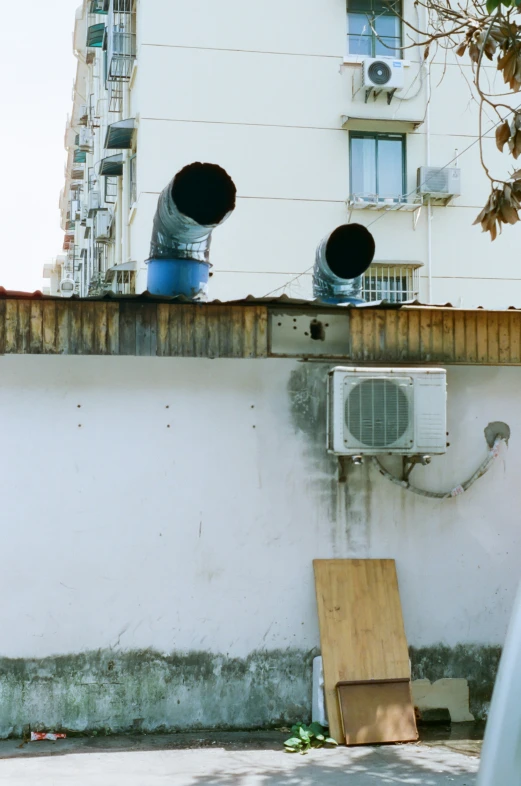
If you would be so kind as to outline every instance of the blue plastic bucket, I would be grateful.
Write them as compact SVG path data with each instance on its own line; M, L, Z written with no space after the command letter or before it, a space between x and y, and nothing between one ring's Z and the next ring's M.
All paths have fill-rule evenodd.
M182 295L191 300L206 300L210 268L210 263L181 259L149 259L148 264L148 274L147 287L149 294L173 297Z

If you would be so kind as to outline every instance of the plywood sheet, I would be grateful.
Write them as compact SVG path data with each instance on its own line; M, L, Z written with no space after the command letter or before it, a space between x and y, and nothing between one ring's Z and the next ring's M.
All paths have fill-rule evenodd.
M347 745L375 744L417 741L418 737L414 709L412 701L410 680L377 681L354 683L340 683L337 688L339 704L343 728L343 738Z
M410 679L409 655L405 634L395 564L394 560L314 560L316 590L324 673L326 704L329 720L331 737L342 740L342 727L336 687L339 682L369 680Z

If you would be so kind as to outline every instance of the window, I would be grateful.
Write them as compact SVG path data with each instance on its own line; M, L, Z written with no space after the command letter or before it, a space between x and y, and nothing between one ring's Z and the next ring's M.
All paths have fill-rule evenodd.
M137 201L137 158L134 154L129 161L130 185L130 209Z
M383 0L348 0L347 27L348 53L376 57L389 57L400 58L402 43L402 26L398 13L401 17L401 0L390 0L388 4Z
M369 302L373 301L386 300L390 302L397 303L416 299L419 294L419 273L420 265L416 263L402 264L373 263L363 276L363 299Z
M350 137L350 188L351 196L367 199L391 200L395 202L402 201L405 190L405 136L398 134L384 134L351 132Z

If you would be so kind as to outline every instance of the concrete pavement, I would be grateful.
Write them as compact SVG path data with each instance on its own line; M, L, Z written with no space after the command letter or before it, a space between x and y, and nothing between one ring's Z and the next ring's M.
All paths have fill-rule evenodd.
M96 750L91 747L82 753L66 753L66 747L59 744L40 751L51 755L24 755L0 760L0 783L12 786L377 786L385 784L412 784L416 786L474 786L479 759L442 747L412 745L314 751L305 756L287 754L278 749L225 749L216 742L209 747L185 749L165 749L114 751L108 743ZM32 745L50 745L44 742Z

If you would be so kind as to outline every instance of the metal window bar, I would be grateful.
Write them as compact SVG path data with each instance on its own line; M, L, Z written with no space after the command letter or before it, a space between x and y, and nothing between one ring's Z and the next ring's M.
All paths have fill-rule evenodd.
M116 204L118 193L118 177L105 176L105 190L104 199L107 204Z
M408 266L390 265L375 265L370 267L363 277L363 297L367 302L385 300L395 303L403 302L417 298L419 293L419 269Z
M123 85L119 82L109 82L109 112L117 113L117 114L121 113L123 106Z
M132 73L133 64L136 57L136 16L133 10L133 0L118 0L113 5L112 11L109 20L108 45L108 67L107 78L109 82L120 82L129 81Z

